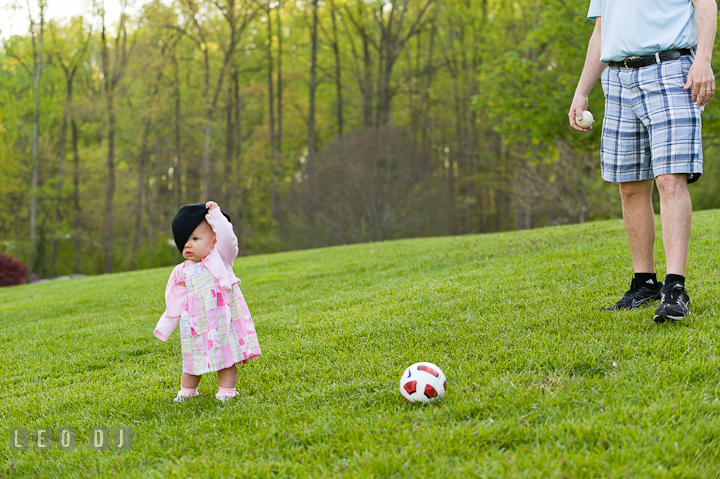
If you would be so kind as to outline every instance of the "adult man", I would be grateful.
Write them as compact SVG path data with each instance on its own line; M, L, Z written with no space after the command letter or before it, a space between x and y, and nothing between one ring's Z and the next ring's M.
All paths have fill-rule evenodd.
M702 173L701 111L715 94L715 82L711 66L712 49L716 31L717 7L715 0L591 0L588 17L597 21L589 44L585 64L568 114L570 125L578 131L588 131L577 124L588 104L588 96L597 79L601 77L606 100L601 147L601 168L603 180L620 183L623 216L635 273L629 289L617 303L605 310L633 309L651 300L662 299L652 319L657 322L681 320L689 313L689 296L685 288L685 278L692 212L688 183L696 181ZM659 190L663 241L666 257L667 273L664 285L657 281L654 262L655 221L652 200L653 178Z

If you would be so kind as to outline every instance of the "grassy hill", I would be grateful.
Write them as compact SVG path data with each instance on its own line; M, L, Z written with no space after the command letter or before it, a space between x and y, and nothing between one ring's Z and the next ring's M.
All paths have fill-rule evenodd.
M199 387L202 396L182 404L173 403L181 371L178 331L164 344L153 337L152 330L164 307L163 292L171 267L0 289L0 476L51 477L117 476L122 477L575 477L720 477L720 367L718 343L720 321L719 210L695 214L688 277L692 316L682 324L653 324L653 307L631 312L601 312L628 288L631 266L622 222L612 221L499 234L397 241L242 258L234 264L256 324L264 356L239 370L240 399L223 405L214 399L218 377L206 376ZM440 365L448 377L448 394L441 403L425 407L404 403L397 389L403 368L420 360ZM12 451L11 427L75 427L79 446L73 451ZM133 451L90 449L92 427L133 428ZM658 229L658 272L665 273Z

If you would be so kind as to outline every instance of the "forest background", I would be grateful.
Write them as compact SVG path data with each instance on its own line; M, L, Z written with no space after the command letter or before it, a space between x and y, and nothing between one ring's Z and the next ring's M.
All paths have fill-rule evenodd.
M599 82L590 97L590 108L598 121L589 133L580 134L568 127L567 114L594 24L586 18L588 0L398 0L394 2L367 0L164 0L135 5L131 15L121 0L121 14L110 17L101 1L89 4L87 15L62 20L46 18L47 0L4 5L25 13L31 25L26 33L3 40L0 57L0 250L28 264L35 279L73 273L94 274L175 264L182 259L172 241L170 222L180 205L213 199L232 217L242 255L408 237L470 234L580 222L621 216L618 189L599 177L599 136L604 104ZM720 208L719 108L716 100L704 112L705 176L691 188L695 209ZM720 49L716 40L713 69L720 73Z

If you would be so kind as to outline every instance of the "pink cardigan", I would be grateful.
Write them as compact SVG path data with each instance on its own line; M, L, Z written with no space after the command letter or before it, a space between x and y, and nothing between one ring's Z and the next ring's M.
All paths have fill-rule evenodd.
M210 272L222 288L229 290L241 281L235 275L232 268L233 261L238 255L238 242L231 223L222 214L220 208L216 206L205 217L215 233L217 242L210 252L201 262ZM166 308L155 328L154 335L165 342L178 325L187 295L187 288L179 284L179 275L185 264L184 262L174 268L168 281L165 292Z

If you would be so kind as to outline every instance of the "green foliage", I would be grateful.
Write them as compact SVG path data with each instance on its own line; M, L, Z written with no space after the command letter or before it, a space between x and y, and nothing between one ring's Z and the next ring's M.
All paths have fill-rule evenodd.
M499 129L510 142L528 142L551 149L556 141L561 140L569 143L579 149L598 151L600 127L604 109L604 103L599 81L590 100L590 107L597 121L591 133L586 135L579 135L568 126L567 112L584 62L587 44L595 24L586 18L587 2L582 0L567 2L538 1L527 10L527 22L531 24L527 33L520 37L508 38L509 47L493 61L484 65L481 70L481 93L475 97L475 107L487 109L493 117L500 120Z
M436 207L430 218L426 209L407 209L408 220L395 236L490 232L608 218L620 214L616 190L600 181L598 152L603 103L599 86L591 94L590 105L597 121L591 133L579 134L567 126L567 113L594 23L586 19L587 1L403 0L391 3L338 0L318 3L317 84L315 94L316 149L320 152L352 131L382 123L412 131L421 150L430 152L431 170L424 188ZM115 92L115 180L112 264L115 271L172 263L162 246L170 237L169 223L180 205L210 199L201 197L208 99L218 95L212 115L209 142L211 196L234 218L243 255L299 248L303 243L286 234L288 192L308 170L312 2L268 2L246 27L220 81L230 29L219 2L180 0L174 2L148 1L128 23L128 38L115 37L120 18L106 18L108 54L113 61L123 48L133 49L123 73ZM30 192L33 109L31 65L33 43L28 35L6 39L0 50L0 201L14 206L0 212L0 249L27 262L40 245L30 246L30 197L38 194L38 225L45 224L46 275L103 273L108 167L108 107L102 68L100 32L90 19L47 20L44 41L45 62L40 83L39 188ZM692 191L698 207L715 207L713 166L718 150L706 149L707 176ZM715 101L704 114L707 147L717 142L717 106ZM72 128L67 124L65 161L60 165L63 118L76 122L78 158L75 164ZM271 146L269 61L272 65L274 150ZM67 98L68 72L76 64L72 102ZM194 24L187 12L199 9L201 24ZM414 31L412 26L425 4L429 7ZM236 2L236 7L250 8L252 2ZM384 78L390 56L395 63Z
M697 182L690 185L690 190L694 208L699 209L711 209L720 208L720 195L718 195L718 185L720 185L720 152L716 144L712 144L704 149L703 174ZM703 128L709 129L708 126Z
M714 477L720 457L717 431L720 426L718 343L720 279L717 262L720 211L695 214L688 275L692 314L683 324L653 324L651 308L609 314L600 310L623 294L632 270L621 220L508 233L383 242L236 259L235 269L256 324L263 356L238 370L239 399L222 405L214 399L218 380L210 374L200 382L200 397L182 404L171 402L179 387L181 365L178 332L162 344L151 333L164 308L163 291L171 269L167 268L0 289L0 374L6 386L0 389L0 470L9 476L232 477L533 477L623 478ZM420 408L403 402L397 384L404 368L420 359L437 363L448 376L448 393L440 404ZM77 451L11 451L10 427L76 427L79 445ZM133 428L133 451L90 451L90 429L97 426ZM665 269L657 232L658 268Z

